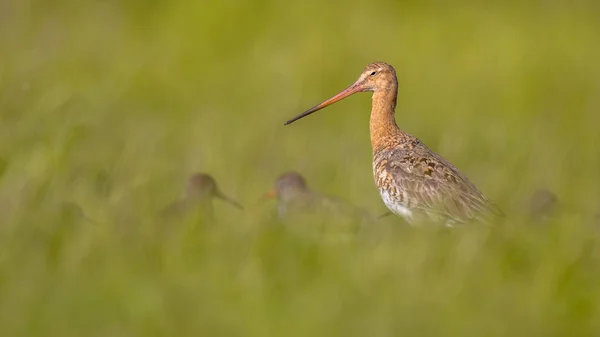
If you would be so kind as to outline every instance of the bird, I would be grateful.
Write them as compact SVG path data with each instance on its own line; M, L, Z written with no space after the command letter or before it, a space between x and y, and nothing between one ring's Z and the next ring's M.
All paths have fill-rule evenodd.
M164 218L180 218L193 211L198 211L204 216L213 219L213 208L212 201L214 197L222 200L239 209L244 209L238 202L222 193L214 178L210 175L206 173L195 173L188 178L185 193L185 197L168 205L159 212L160 216Z
M372 162L374 179L383 201L391 212L402 217L410 224L422 223L426 221L440 221L451 227L459 223L478 222L489 223L496 217L503 217L503 213L496 204L492 202L464 175L453 165L441 156L428 148L422 141L399 128L395 119L395 110L397 102L398 83L395 69L389 64L382 62L375 62L366 66L358 79L346 89L289 120L283 124L288 125L311 114L358 92L372 92L372 105L370 117L370 137L372 148Z
M528 212L531 219L537 222L543 221L547 220L555 214L557 206L558 200L556 194L549 190L545 188L539 188L532 194L529 200L529 208Z
M308 185L304 176L296 171L288 171L278 176L273 187L266 193L266 198L278 198L278 214L280 218L284 218L297 212L327 212L340 215L350 215L369 218L374 218L369 212L350 203L340 198L330 196L322 195L311 190Z
M563 198L559 198L555 193L544 187L536 189L531 196L527 205L529 218L536 223L548 223L552 220L568 218L577 218L582 219L583 223L589 225L593 228L598 228L600 224L600 211L583 210L576 204L574 204Z
M294 224L296 229L309 231L318 226L321 232L335 233L339 235L358 233L363 227L377 220L369 211L354 205L343 199L318 193L310 189L304 176L295 170L282 173L278 176L273 187L266 193L265 198L276 198L278 202L277 211L279 219L285 222ZM313 231L314 235L319 231Z

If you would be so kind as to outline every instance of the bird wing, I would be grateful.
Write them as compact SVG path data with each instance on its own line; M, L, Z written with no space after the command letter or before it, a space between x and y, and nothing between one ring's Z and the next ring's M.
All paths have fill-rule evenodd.
M379 174L381 178L388 180L388 184L395 186L409 208L419 209L429 213L433 213L460 222L484 218L491 214L496 215L501 215L500 210L483 195L456 167L428 148L422 143L415 139L409 146L386 151L381 157Z

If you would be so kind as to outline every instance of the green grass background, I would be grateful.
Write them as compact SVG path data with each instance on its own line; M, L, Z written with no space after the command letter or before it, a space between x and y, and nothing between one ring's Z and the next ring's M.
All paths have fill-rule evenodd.
M494 3L418 1L131 1L64 1L2 0L0 8L0 326L3 336L478 336L591 336L600 334L600 239L588 216L600 208L600 6L592 1L539 1ZM353 82L367 63L380 60L394 65L399 77L398 124L459 167L488 197L496 201L510 218L502 228L471 228L452 231L410 230L394 218L385 219L391 230L378 242L331 244L307 242L281 230L271 215L274 202L258 202L279 174L291 168L302 172L316 191L339 196L379 214L386 211L373 184L368 127L370 94L359 94L287 127L283 122ZM212 173L224 191L247 207L241 212L215 201L219 225L194 234L163 235L152 221L157 210L181 195L186 176L197 171ZM523 217L526 199L540 186L554 190L571 211L541 227ZM58 210L64 201L76 202L96 224L77 221L73 224Z

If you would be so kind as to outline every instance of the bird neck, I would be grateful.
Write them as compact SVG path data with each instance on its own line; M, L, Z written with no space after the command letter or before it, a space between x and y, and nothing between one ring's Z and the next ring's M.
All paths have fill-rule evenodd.
M399 128L396 123L394 116L397 99L397 88L395 87L388 90L378 91L374 92L372 98L372 108L370 118L370 135L373 152L374 154L388 147L391 143L396 142L405 135Z

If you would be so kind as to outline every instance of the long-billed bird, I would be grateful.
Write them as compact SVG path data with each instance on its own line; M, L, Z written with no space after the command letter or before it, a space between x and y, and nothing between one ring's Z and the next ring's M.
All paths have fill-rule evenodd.
M356 82L343 91L287 121L286 125L302 118L358 92L373 92L370 119L370 134L373 157L373 176L383 201L390 211L405 218L409 222L439 220L448 225L473 221L487 222L494 217L502 216L502 213L496 205L488 200L455 166L430 149L417 138L403 131L397 125L394 117L397 100L398 82L394 68L387 63L376 62L367 65Z

